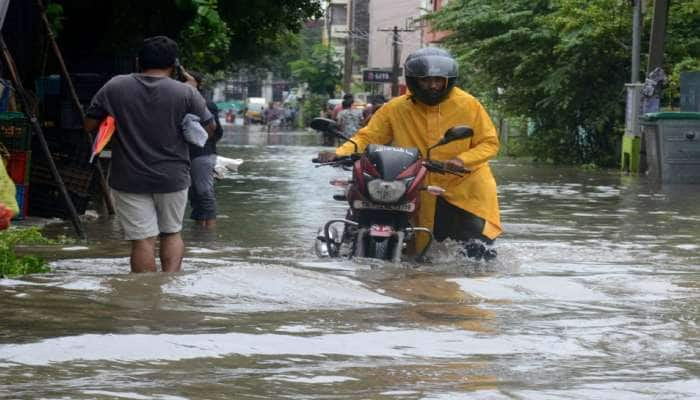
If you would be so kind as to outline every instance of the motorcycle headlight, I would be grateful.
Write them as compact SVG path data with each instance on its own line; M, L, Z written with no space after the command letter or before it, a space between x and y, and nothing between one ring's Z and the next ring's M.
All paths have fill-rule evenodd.
M378 203L395 203L403 196L406 191L406 184L402 181L386 181L379 179L375 179L367 183L367 188L369 196L372 200Z

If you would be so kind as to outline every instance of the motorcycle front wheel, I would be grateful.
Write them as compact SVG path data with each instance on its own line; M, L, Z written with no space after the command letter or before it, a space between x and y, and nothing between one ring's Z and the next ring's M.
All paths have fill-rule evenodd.
M373 237L369 236L368 239L368 246L366 247L367 251L366 257L371 258L386 260L390 260L392 254L391 247L391 238L385 238Z

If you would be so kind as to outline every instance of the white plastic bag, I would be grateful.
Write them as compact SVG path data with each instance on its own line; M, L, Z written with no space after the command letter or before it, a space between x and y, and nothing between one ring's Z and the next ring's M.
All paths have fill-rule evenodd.
M194 114L189 113L185 115L182 121L183 134L186 141L198 147L203 147L208 139L208 133L203 127L200 122L200 118Z

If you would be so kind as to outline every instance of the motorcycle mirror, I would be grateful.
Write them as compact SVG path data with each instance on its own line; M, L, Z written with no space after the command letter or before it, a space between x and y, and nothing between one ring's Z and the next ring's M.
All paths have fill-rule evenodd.
M344 141L348 141L353 143L355 150L353 151L357 152L358 147L357 143L350 139L344 136L340 129L338 125L335 121L331 119L318 117L313 119L310 124L310 127L315 130L331 134L336 137Z
M456 126L451 128L446 131L443 137L438 144L445 144L456 140L465 139L469 137L473 136L473 131L470 127L466 126Z
M430 151L434 148L438 146L446 144L456 140L465 139L469 137L473 136L473 131L471 127L465 126L456 126L448 129L440 141L434 145L428 148L427 153L427 159L430 160Z
M310 126L311 128L320 131L327 132L335 134L337 133L339 128L337 124L334 120L326 118L315 118L311 121Z

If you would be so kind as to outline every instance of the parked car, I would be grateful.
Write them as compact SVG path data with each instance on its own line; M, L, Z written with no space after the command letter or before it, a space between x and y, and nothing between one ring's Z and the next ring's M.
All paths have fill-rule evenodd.
M247 106L246 118L249 122L253 122L262 123L263 119L263 111L266 105L266 101L265 98L259 97L251 97L247 99L246 107Z

